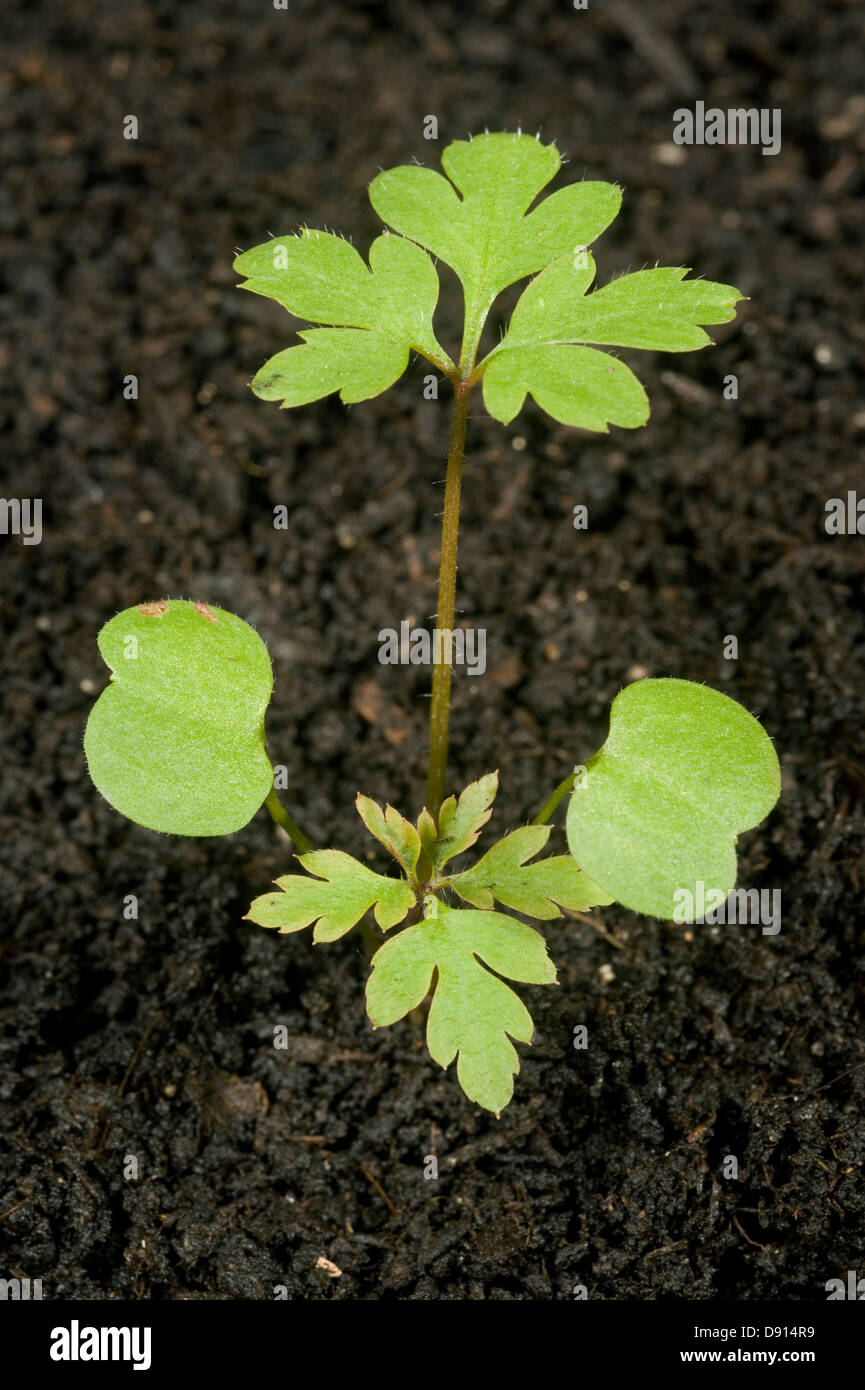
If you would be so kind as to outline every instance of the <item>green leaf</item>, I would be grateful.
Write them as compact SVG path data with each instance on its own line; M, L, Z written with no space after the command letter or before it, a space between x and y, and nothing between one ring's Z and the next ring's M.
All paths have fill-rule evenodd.
M411 878L415 872L421 851L421 839L417 829L389 804L383 812L380 805L371 799L358 793L356 800L356 807L360 816L370 833L395 857L407 876Z
M485 776L469 785L460 795L459 800L452 796L446 799L440 808L436 840L423 840L424 847L434 867L440 869L451 859L462 853L476 843L481 830L490 818L492 804L498 791L498 772ZM429 837L429 822L423 822L423 833Z
M264 715L272 691L272 669L266 646L252 628L235 615L206 604L169 600L126 609L105 625L98 636L99 651L112 673L111 683L99 697L87 722L84 745L90 775L98 790L122 815L147 828L179 835L196 836L229 834L249 822L272 788L272 769L264 747Z
M260 399L282 402L282 409L306 404L339 390L342 402L352 404L374 397L390 387L402 374L408 362L408 345L392 342L381 334L366 330L322 328L303 331L298 335L304 344L283 350L268 360L252 380L251 389Z
M648 399L642 385L626 365L609 354L582 346L549 344L511 350L497 354L490 359L483 376L484 404L493 417L507 424L519 413L528 391L542 409L562 424L607 433L609 423L626 428L636 428L646 423L650 412Z
M499 913L448 908L433 898L426 900L427 915L421 924L405 929L377 951L367 989L367 1010L375 1027L392 1024L422 1002L431 987L435 971L437 980L427 1025L427 1042L431 1058L446 1068L457 1057L458 1080L468 1098L499 1115L513 1094L513 1077L519 1070L519 1059L510 1039L530 1043L533 1032L531 1017L517 995L497 975L524 982L540 984L555 983L556 975L542 936L533 929Z
M263 399L283 401L285 407L305 404L339 389L343 402L352 403L380 394L404 372L412 348L443 365L453 365L436 340L431 323L439 292L438 276L428 256L413 242L385 233L371 246L369 267L349 242L329 233L306 230L299 235L274 239L238 256L234 269L246 278L240 288L276 300L297 317L334 326L300 333L304 346L290 348L270 359L252 381L252 390Z
M756 719L729 697L698 684L678 679L646 679L626 687L613 702L608 740L588 764L571 797L567 817L567 840L574 859L597 884L628 908L666 920L694 920L682 915L683 893L698 899L698 883L725 898L736 882L736 836L762 821L777 801L780 789L780 769L773 743Z
M579 869L570 855L551 856L535 864L527 864L547 843L552 827L542 825L521 827L498 842L471 868L446 880L448 885L464 900L481 909L492 909L495 899L505 906L541 920L550 920L560 916L560 906L582 912L595 905L613 901Z
M745 297L733 286L702 280L684 280L689 268L656 268L625 275L588 295L596 270L592 256L566 256L544 270L526 287L515 308L505 338L492 356L508 349L554 343L585 343L676 352L700 349L712 341L699 325L723 323L735 318L736 304Z
M699 324L725 322L735 316L735 304L744 297L734 287L701 280L685 281L686 268L658 268L625 276L588 295L596 271L592 257L567 255L534 278L517 303L506 336L481 365L485 406L491 415L507 424L520 411L527 391L547 413L562 423L606 433L610 423L629 429L643 425L649 417L649 403L642 386L627 366L611 355L582 344L595 344L675 351L698 349L712 342Z
M428 810L424 807L418 819L417 826L423 850L426 852L432 863L433 855L438 837L438 831L434 820Z
M463 283L469 323L482 318L498 293L514 282L536 272L565 253L590 244L605 230L620 209L621 193L617 186L598 182L575 183L549 196L532 213L527 211L538 194L558 172L561 162L557 149L525 134L493 133L450 144L441 157L447 179L431 169L405 165L379 174L370 185L370 199L378 215L398 232L425 247L455 270Z
M350 855L337 850L321 850L298 856L300 863L310 876L287 875L275 880L282 891L259 896L252 904L247 919L285 934L298 931L315 922L313 941L317 943L336 940L357 923L370 908L375 907L375 919L384 931L403 920L415 901L414 893L405 882L374 873Z

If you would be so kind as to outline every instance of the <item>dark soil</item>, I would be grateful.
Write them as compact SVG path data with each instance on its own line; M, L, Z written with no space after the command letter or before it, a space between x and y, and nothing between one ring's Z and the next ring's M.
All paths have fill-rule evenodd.
M46 1297L270 1299L279 1284L295 1299L567 1299L579 1283L596 1299L825 1299L824 1282L865 1260L862 839L865 774L865 537L826 535L824 502L859 487L865 414L855 370L863 342L861 9L849 3L597 3L318 3L116 4L9 4L0 145L5 182L0 218L4 332L3 494L44 498L43 544L3 539L3 1092L0 1275L42 1277ZM710 351L678 357L633 355L654 405L647 429L595 437L556 426L531 404L508 430L476 411L470 427L459 601L465 620L488 630L488 675L456 681L451 786L498 766L502 785L492 831L532 816L555 784L604 740L609 701L640 669L722 687L764 720L784 761L784 797L768 822L741 840L742 882L783 891L784 929L775 939L750 926L683 929L608 908L605 931L565 918L548 932L562 987L523 991L537 1024L510 1106L499 1121L465 1101L454 1076L429 1062L418 1025L371 1032L361 998L367 967L357 933L328 948L263 932L241 917L289 858L265 813L228 840L181 841L148 833L117 816L89 784L82 755L83 722L106 676L93 639L116 610L163 595L207 600L242 614L269 641L278 681L268 726L272 757L290 769L290 806L317 842L368 853L352 803L358 788L416 814L423 798L426 675L377 664L377 630L433 612L449 399L424 401L419 363L387 395L348 411L334 400L283 414L251 397L246 382L266 357L290 342L293 324L278 307L233 289L232 252L303 223L343 229L364 250L378 229L364 189L379 168L417 158L434 165L447 139L517 125L556 140L569 159L565 176L618 179L625 211L596 248L601 276L661 260L737 285L752 298ZM695 101L783 109L783 150L689 147L671 164L672 112ZM452 345L461 300L445 270L440 333ZM590 506L590 532L572 529L575 503ZM428 113L439 116L439 144L421 138ZM273 530L272 507L289 506L290 530ZM739 401L722 400L726 374L739 376ZM123 400L126 374L139 376L140 400ZM138 142L121 138L128 113L140 119ZM576 1024L589 1026L588 1051L571 1046ZM739 660L722 658L725 635L738 636ZM727 1154L739 1158L738 1182L722 1175ZM122 917L128 894L140 902L138 921Z

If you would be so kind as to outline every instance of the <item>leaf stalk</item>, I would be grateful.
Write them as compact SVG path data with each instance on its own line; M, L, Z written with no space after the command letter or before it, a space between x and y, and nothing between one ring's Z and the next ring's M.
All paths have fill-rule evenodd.
M454 404L446 478L439 571L436 631L453 632L454 619L461 489L471 381L463 377L455 383ZM429 730L429 755L426 808L436 820L443 800L448 752L450 697L452 674L452 641L441 643L436 639L434 651L443 653L445 659L434 665Z
M296 824L278 797L275 788L271 788L265 801L268 810L273 820L285 830L298 850L302 853L309 853L314 849L314 845Z

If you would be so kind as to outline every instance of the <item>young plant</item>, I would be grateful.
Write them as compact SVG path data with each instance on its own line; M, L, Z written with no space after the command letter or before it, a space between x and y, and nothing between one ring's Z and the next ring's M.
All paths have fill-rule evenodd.
M124 611L102 628L98 645L112 676L87 722L85 748L92 781L116 809L143 826L177 835L222 835L240 829L263 803L294 840L302 872L285 875L250 907L249 920L286 934L313 926L313 942L335 941L371 915L387 939L374 953L366 1006L374 1027L395 1023L432 994L427 1021L428 1052L445 1068L455 1061L465 1095L498 1115L510 1099L520 1060L512 1042L531 1042L532 1018L507 980L534 985L556 982L542 934L510 914L542 921L612 902L666 920L694 920L684 903L723 903L736 881L736 837L765 818L780 794L779 764L771 739L745 708L721 693L681 679L645 679L623 689L611 706L609 738L589 762L568 773L531 824L510 832L467 867L452 864L477 843L498 789L497 773L484 775L456 796L445 794L460 492L469 399L479 385L489 414L508 424L529 395L557 421L595 431L643 426L650 415L645 391L628 366L604 348L625 347L681 352L709 345L703 325L729 321L742 295L730 286L688 278L684 268L657 268L628 274L594 291L595 265L588 248L616 217L622 194L614 184L582 181L532 204L561 167L557 148L522 135L488 134L449 145L441 158L447 177L420 166L400 167L377 175L370 188L371 203L388 227L370 248L369 265L349 243L332 233L307 230L268 241L236 258L244 289L273 299L314 326L266 362L251 383L256 396L293 408L338 391L346 404L369 399L394 384L417 352L453 383L454 402L444 504L426 802L415 823L359 794L356 807L366 828L390 856L395 873L379 874L337 848L315 849L276 797L263 722L273 685L270 659L261 638L237 616L206 604L163 600ZM463 284L463 341L456 362L440 344L432 326L440 285L431 255L451 266ZM503 289L530 276L502 339L478 360L489 309ZM550 818L567 795L567 852L539 858L550 837Z

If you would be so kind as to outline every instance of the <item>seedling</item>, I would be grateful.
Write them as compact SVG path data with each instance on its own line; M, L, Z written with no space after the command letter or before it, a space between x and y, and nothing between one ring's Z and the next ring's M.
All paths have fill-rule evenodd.
M256 396L293 408L338 391L344 403L362 402L392 386L417 352L453 383L454 404L445 493L437 615L442 657L433 668L427 795L416 823L360 794L356 807L367 829L391 857L396 874L377 873L339 849L315 849L276 796L263 721L273 686L270 658L262 640L240 617L205 604L166 600L123 611L103 628L98 645L112 677L90 715L84 743L92 780L108 801L128 818L154 830L191 836L224 835L241 828L264 803L299 849L300 868L252 903L248 919L286 934L312 927L314 942L334 941L373 916L380 933L367 989L367 1010L374 1026L394 1024L432 995L427 1022L428 1052L445 1068L454 1061L466 1096L497 1114L509 1102L520 1060L512 1043L532 1041L530 1013L505 980L538 985L556 982L541 932L510 914L542 921L616 901L635 911L673 921L684 889L701 902L700 884L722 902L736 882L736 837L768 815L780 792L779 764L770 737L740 704L699 684L672 678L646 679L626 687L612 704L608 740L589 762L566 775L532 823L507 834L467 867L453 864L477 843L498 789L495 772L445 799L459 504L469 399L479 385L488 413L506 424L518 414L528 393L557 421L595 431L644 426L650 414L645 390L627 365L603 348L622 347L681 352L709 345L703 325L729 321L742 295L731 286L690 279L684 268L639 270L592 291L596 267L588 248L618 214L622 192L612 183L583 182L564 187L528 210L561 166L556 148L524 135L489 134L447 147L442 160L447 177L417 165L381 172L369 188L372 204L388 227L371 246L368 265L350 243L331 233L307 230L266 242L236 258L244 289L274 299L313 327L265 363L251 384ZM464 332L457 362L438 342L432 324L440 287L431 254L455 269L464 289ZM529 276L503 338L478 360L489 309L503 289ZM551 835L550 818L567 795L567 852L539 858Z

